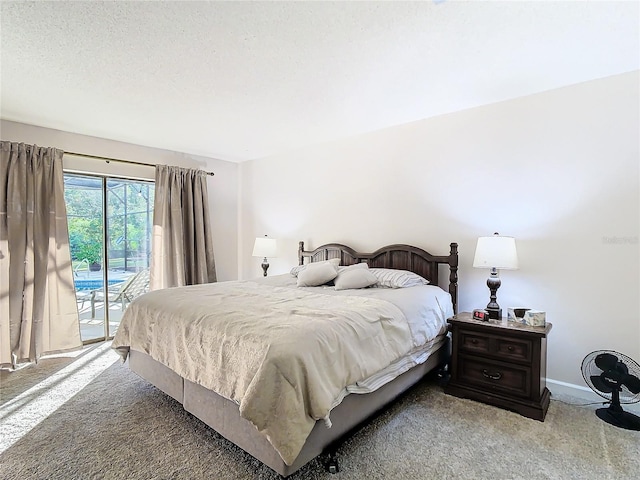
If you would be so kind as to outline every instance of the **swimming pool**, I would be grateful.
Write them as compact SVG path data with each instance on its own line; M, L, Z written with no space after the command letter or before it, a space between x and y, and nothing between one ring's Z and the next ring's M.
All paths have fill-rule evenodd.
M91 290L100 289L103 287L104 283L103 279L74 279L76 291ZM109 279L108 284L111 285L121 283L124 279Z

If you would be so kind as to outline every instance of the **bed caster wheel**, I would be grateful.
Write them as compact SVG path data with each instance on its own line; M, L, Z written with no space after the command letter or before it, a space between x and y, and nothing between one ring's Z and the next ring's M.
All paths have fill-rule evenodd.
M443 387L447 385L449 383L451 376L448 369L448 366L444 366L438 370L436 375L437 381L438 384Z
M438 381L437 379L438 384L442 387L446 386L449 382L451 377L449 373L447 372L442 372L444 373L438 375Z
M336 457L332 455L331 454L327 460L326 460L324 464L326 471L332 474L335 474L339 472L339 468L338 461Z

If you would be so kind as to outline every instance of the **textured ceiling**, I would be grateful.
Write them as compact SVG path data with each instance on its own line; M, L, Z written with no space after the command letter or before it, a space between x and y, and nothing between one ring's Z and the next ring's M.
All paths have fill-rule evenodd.
M231 161L251 159L507 99L638 69L640 60L640 14L638 1L553 2L424 1L418 2L7 2L1 2L1 115L3 119Z

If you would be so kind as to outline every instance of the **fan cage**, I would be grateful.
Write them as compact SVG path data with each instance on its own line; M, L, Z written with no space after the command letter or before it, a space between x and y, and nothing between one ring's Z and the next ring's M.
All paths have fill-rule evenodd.
M604 353L614 355L623 363L626 365L629 374L640 378L640 365L635 361L629 357L616 351L610 350L599 350L589 353L583 360L581 368L584 380L591 389L596 393L607 400L611 401L613 393L602 392L592 383L591 376L597 376L604 372L594 363L597 356ZM632 392L624 385L622 384L619 395L620 403L627 404L636 403L640 401L640 393L636 394Z

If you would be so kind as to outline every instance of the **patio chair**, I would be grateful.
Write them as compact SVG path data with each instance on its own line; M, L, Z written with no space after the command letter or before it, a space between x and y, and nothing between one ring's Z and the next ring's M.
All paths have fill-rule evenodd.
M110 287L108 293L108 298L109 302L121 301L122 305L122 311L124 311L127 303L139 296L148 291L149 287L149 269L144 269L131 276L125 281L119 284ZM98 289L91 292L91 318L95 319L95 304L98 300L104 302L104 293L103 289Z
M77 303L80 303L79 310L83 309L84 307L85 302L91 300L93 293L92 291L84 290L76 290L76 299Z

